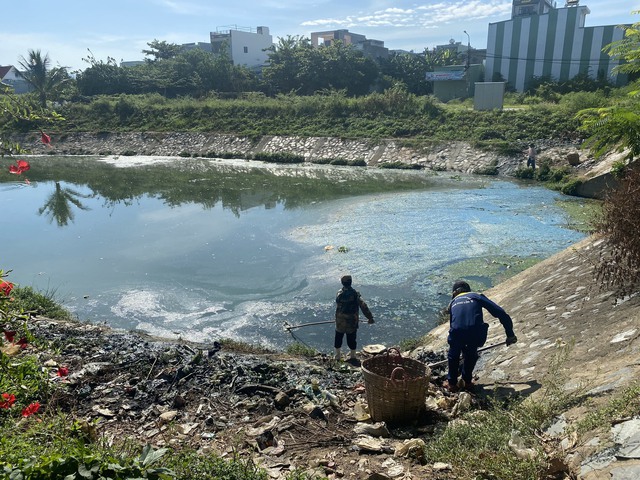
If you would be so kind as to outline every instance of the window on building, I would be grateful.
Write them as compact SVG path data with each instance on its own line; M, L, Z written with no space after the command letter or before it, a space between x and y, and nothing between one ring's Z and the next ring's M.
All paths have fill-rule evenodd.
M516 15L519 16L524 16L535 15L536 13L536 8L533 6L521 6L523 7L519 7Z
M246 46L244 47L243 48L244 53L248 53L248 47Z

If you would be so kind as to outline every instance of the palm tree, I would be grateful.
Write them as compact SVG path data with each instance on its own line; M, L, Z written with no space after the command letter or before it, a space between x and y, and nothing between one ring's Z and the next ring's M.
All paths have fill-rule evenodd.
M44 58L39 50L28 50L28 58L23 57L19 63L23 70L18 73L33 89L37 94L42 107L46 109L47 98L57 93L63 85L70 81L69 75L65 67L59 67L49 68L51 62L47 53Z
M81 210L88 210L90 209L81 203L80 198L89 198L91 195L86 195L67 187L62 187L59 182L55 182L55 189L48 198L44 206L38 210L39 215L46 214L50 219L50 224L55 220L58 226L62 227L68 225L69 221L73 221L75 216L71 206L74 205Z

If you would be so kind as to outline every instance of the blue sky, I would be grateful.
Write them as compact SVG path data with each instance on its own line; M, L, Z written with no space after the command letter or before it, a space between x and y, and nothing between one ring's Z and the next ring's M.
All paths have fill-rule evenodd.
M466 43L468 31L472 47L485 49L489 23L510 19L511 0L415 0L411 1L363 0L112 0L105 2L94 0L62 0L55 2L40 0L11 0L0 6L0 65L18 65L19 57L26 56L29 49L38 49L48 54L54 65L66 66L72 70L85 69L89 65L81 60L91 51L96 59L139 60L145 58L141 52L154 38L177 44L209 41L209 32L229 26L247 27L268 26L276 43L278 38L297 35L309 37L311 32L345 28L373 39L384 41L386 48L419 51L453 40ZM591 11L587 18L587 26L605 25L640 22L640 15L631 15L632 11L640 10L640 0L581 0L580 4L588 6ZM557 0L558 6L563 6L565 0Z

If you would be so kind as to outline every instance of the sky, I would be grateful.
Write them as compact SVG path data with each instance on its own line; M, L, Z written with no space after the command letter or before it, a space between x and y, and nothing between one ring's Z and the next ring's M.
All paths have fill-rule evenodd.
M209 32L234 28L255 30L259 25L268 27L274 41L291 36L310 37L311 32L342 29L384 42L387 48L418 52L453 41L471 44L472 48L486 48L488 24L510 19L512 0L412 0L112 0L108 1L88 0L11 0L0 5L0 65L13 65L19 68L19 61L33 49L49 55L51 66L63 66L72 71L83 70L90 65L84 60L91 54L97 60L114 59L118 62L145 59L142 49L148 49L148 43L155 39L178 44L209 41ZM631 12L640 10L640 0L581 0L579 5L586 5L591 11L586 20L586 26L611 25L640 22L640 15ZM557 0L558 6L564 6L565 0Z

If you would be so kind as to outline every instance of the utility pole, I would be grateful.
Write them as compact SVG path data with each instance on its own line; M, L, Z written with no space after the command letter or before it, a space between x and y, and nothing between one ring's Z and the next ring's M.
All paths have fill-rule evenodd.
M470 37L466 30L462 31L467 35L468 39L467 57L466 59L465 74L467 82L467 95L471 97L471 88L470 65Z
M467 53L466 66L465 70L468 70L470 66L470 37L466 30L462 31L467 35L468 39L468 46Z

